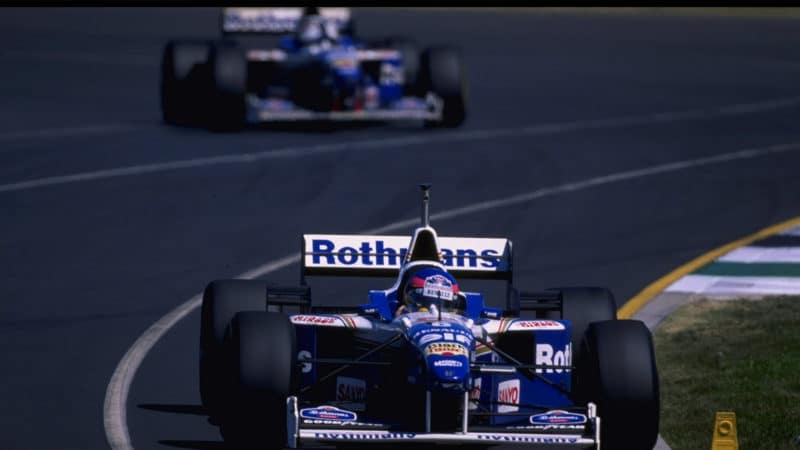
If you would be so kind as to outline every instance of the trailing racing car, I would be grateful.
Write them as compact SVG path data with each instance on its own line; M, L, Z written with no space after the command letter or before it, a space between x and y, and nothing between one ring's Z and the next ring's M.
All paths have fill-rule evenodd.
M202 125L214 128L235 129L245 124L280 121L356 121L421 120L429 126L459 127L466 115L463 68L457 51L448 47L431 47L420 53L410 39L389 38L373 43L363 42L354 36L354 24L348 8L224 8L222 14L222 40L172 40L163 51L161 81L161 106L164 120L169 124ZM276 43L273 35L284 33Z
M503 238L439 237L428 221L428 188L424 188L422 222L410 236L336 235L305 234L303 238L301 283L296 287L277 286L261 280L219 280L209 283L203 297L200 338L200 391L203 404L226 441L240 448L295 448L318 442L365 449L378 444L457 444L484 447L507 444L538 448L601 448L622 449L652 449L657 438L659 421L659 385L651 334L640 320L617 320L615 300L607 289L592 287L559 288L540 292L522 292L512 286L513 262L511 241ZM318 306L314 304L306 276L391 276L395 281L389 289L369 290L368 303L355 307ZM482 293L460 290L457 279L499 280L507 285L506 308L488 307Z

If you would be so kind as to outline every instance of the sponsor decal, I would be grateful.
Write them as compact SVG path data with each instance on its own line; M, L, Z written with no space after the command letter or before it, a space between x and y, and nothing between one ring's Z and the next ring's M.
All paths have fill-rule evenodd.
M550 425L533 425L511 426L505 427L505 429L512 430L524 430L547 431L583 431L585 427L584 425L574 424L554 424Z
M531 415L529 419L531 424L547 425L558 424L581 424L586 423L587 417L582 414L569 412L562 410L552 410L541 414Z
M454 289L453 284L446 276L436 274L425 278L423 288L423 296L447 300L452 300L454 295Z
M357 67L358 63L357 59L353 57L339 57L335 58L331 58L332 65L338 68L347 69L352 69Z
M327 419L303 419L302 423L306 425L336 425L344 427L363 427L374 428L387 426L384 424L376 423L358 422L350 421L346 421Z
M252 16L241 14L229 14L224 17L223 29L227 32L240 32L251 31L274 32L285 32L293 30L297 22L297 18L282 18L264 15Z
M422 336L419 340L419 345L422 345L428 343L432 341L442 340L443 339L443 335L436 333L429 333L431 334L426 334Z
M223 15L222 27L224 32L261 32L278 33L294 31L303 11L299 8L284 7L272 8L234 8L225 8ZM339 8L323 8L319 11L326 20L336 24L339 28L343 27L350 15Z
M567 366L571 366L572 362L571 357L571 343L565 346L563 350L556 350L549 344L536 344L535 356L536 354L535 364L540 365ZM565 371L571 372L571 369L557 368L537 368L535 373L561 373Z
M336 401L341 402L347 402L347 407L351 408L357 411L362 411L365 409L366 393L366 384L365 380L361 379L337 376Z
M460 344L447 342L435 342L428 345L425 349L426 356L434 355L451 356L456 356L460 355L465 356L469 356L467 348Z
M323 324L321 325L337 323L337 319L334 317L321 316L305 315L295 315L290 317L291 323L302 324Z
M347 440L410 440L415 438L416 434L408 432L385 432L387 433L375 432L347 433L325 432L315 432L315 439Z
M532 329L561 330L565 330L565 326L561 323L556 321L546 320L524 320L518 321L514 322L515 328Z
M312 253L305 259L308 266L399 267L409 250L402 245L408 245L408 236L371 236L329 235L307 235L306 252ZM465 269L494 270L501 268L501 258L508 240L492 238L445 238L439 238L442 262L445 266Z
M311 352L306 350L303 350L298 353L298 360L309 359L313 358ZM312 369L312 363L308 362L304 362L301 366L301 372L305 374L306 373L310 373Z
M479 401L480 397L481 390L482 378L478 378L474 378L473 381L472 389L470 392L470 400L474 400L469 403L468 407L471 411L478 408L477 401Z
M455 360L439 360L434 362L434 367L463 367L463 363L459 361Z
M472 341L473 340L469 337L465 335L461 334L457 334L455 337L456 341L460 342L461 343L469 345Z
M498 413L517 412L519 409L518 405L520 401L520 383L519 378L498 383L498 402L510 403L506 405L498 405Z
M328 419L342 421L355 421L357 417L356 413L331 406L326 405L313 408L300 409L300 417L312 419Z
M578 442L579 437L569 436L534 436L516 435L494 434L477 434L477 438L481 440L500 442L522 442L529 443L552 444L573 444Z
M461 341L465 339L471 343L472 333L464 329L452 326L448 323L445 323L446 326L437 326L419 327L422 329L416 329L411 335L412 339L417 339L421 336L433 333L441 335L440 338L444 340L454 340ZM443 322L435 322L440 324Z

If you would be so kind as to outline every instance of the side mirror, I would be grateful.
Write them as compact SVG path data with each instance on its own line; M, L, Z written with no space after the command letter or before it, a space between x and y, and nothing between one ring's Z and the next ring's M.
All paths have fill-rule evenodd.
M484 307L481 311L480 318L497 319L501 318L502 314L502 310L498 308Z
M370 304L365 305L358 305L358 314L362 316L366 316L378 318L382 318L378 308Z

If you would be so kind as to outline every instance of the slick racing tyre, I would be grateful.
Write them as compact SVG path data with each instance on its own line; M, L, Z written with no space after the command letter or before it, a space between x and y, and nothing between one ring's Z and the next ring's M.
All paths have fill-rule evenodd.
M426 125L430 126L453 127L461 126L466 117L465 95L466 91L464 74L459 54L455 50L448 48L429 48L423 54L421 60L421 67L422 85L426 87L426 90L435 94L443 101L442 121L426 121Z
M651 333L640 320L615 320L590 323L580 351L585 355L581 360L577 388L583 399L597 403L597 413L601 420L601 443L603 448L641 450L652 449L658 437L660 400L659 393L659 382L655 360Z
M187 126L197 124L201 119L199 114L203 84L202 82L204 69L209 57L210 47L209 42L196 40L169 41L164 49L161 67L160 95L162 115L164 122L173 125Z
M579 365L582 356L578 350L590 323L598 321L615 320L617 308L614 297L610 290L600 287L566 287L555 289L561 292L561 306L562 310L560 318L558 311L547 311L542 318L565 319L569 321L571 326L571 334L573 365ZM577 373L573 371L572 384L575 385Z
M282 449L287 444L286 400L288 396L296 390L299 374L296 358L296 339L294 327L286 315L272 312L241 312L236 314L226 335L227 362L231 377L231 389L226 396L227 400L226 411L221 428L224 440L235 448Z
M223 344L227 327L238 311L267 311L266 303L267 283L259 280L217 280L208 284L204 291L201 309L199 376L201 402L215 423L220 409L220 394L224 380L222 373L223 361Z
M566 287L555 289L561 292L562 306L562 318L570 321L571 327L573 348L576 350L591 322L616 319L617 308L614 296L610 290L600 287ZM548 312L549 318L557 318L557 312Z
M244 49L232 42L220 41L212 44L209 59L210 83L209 102L205 105L207 125L209 129L220 131L234 131L244 127L246 111L245 98L247 85L248 67Z

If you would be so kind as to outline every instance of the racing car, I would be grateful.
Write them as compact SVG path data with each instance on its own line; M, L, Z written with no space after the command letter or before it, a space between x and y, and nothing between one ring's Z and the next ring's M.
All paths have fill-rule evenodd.
M164 47L161 76L161 106L164 122L178 125L201 125L218 129L236 129L246 124L293 121L370 121L419 120L430 126L457 127L466 119L465 82L459 53L451 47L431 47L420 53L410 39L396 37L369 43L355 38L353 21L349 8L224 8L222 12L222 38L217 40L172 40Z
M303 234L301 281L297 286L279 286L263 280L215 280L204 291L201 314L199 377L201 400L213 423L219 425L225 441L239 448L295 448L318 443L367 449L379 444L427 445L454 444L483 448L498 445L517 445L532 448L601 448L616 449L652 449L659 427L659 385L651 334L640 320L617 320L615 299L608 289L596 287L571 287L524 293L513 286L512 242L506 238L440 237L428 221L429 186L424 187L421 223L409 236ZM368 303L356 306L325 306L313 304L309 277L384 276L395 278L392 287L368 291ZM506 285L505 307L488 306L483 293L459 290L458 279L492 280Z

